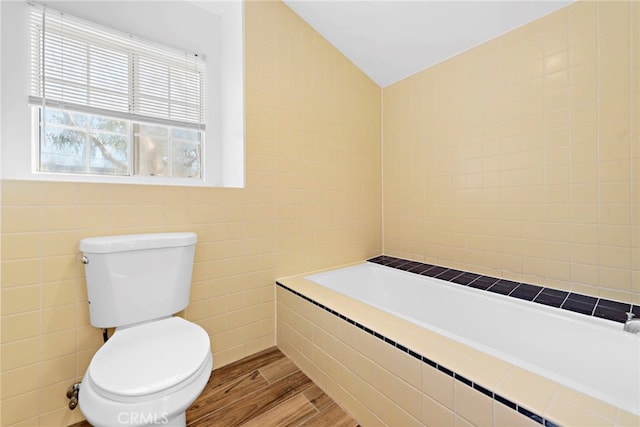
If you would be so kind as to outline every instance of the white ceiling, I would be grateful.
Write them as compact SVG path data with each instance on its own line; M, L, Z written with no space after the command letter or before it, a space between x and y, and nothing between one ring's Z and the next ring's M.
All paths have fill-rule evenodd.
M574 0L531 0L469 1L424 0L412 1L390 0L383 1L367 0L334 1L330 0L283 0L289 7L323 36L380 86L385 87L413 74L567 5Z

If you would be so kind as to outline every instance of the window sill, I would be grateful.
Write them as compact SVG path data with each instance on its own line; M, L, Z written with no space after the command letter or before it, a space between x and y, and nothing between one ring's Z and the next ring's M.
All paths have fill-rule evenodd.
M31 180L53 182L70 182L93 183L116 184L145 185L177 186L192 187L220 187L220 183L208 182L202 178L156 177L148 176L113 176L85 174L75 174L57 173L35 172L23 178L26 180Z

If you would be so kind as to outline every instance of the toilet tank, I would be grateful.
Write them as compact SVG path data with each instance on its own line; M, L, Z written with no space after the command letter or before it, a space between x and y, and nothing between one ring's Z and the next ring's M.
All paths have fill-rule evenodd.
M183 310L189 302L194 255L197 238L195 232L136 234L85 238L80 241L79 249L83 254L91 324L101 328L122 326L169 316Z

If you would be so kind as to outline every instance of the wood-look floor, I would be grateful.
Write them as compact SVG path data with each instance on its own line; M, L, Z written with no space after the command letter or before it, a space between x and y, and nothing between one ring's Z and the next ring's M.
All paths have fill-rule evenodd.
M214 370L203 392L186 412L187 425L191 427L228 426L258 427L273 426L336 427L357 427L358 423L332 400L285 356L277 348L273 347L221 368ZM91 427L87 421L73 425L75 427Z

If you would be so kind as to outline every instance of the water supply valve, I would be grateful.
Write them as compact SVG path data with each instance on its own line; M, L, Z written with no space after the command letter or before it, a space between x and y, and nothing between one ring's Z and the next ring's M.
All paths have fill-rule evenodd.
M73 384L67 389L66 395L69 400L70 400L68 405L70 410L74 410L77 407L78 403L80 387L81 382L77 382Z

